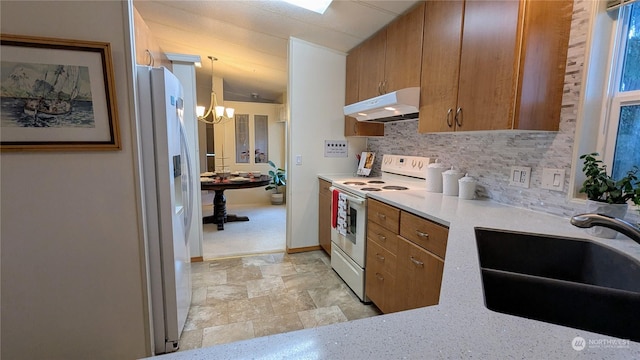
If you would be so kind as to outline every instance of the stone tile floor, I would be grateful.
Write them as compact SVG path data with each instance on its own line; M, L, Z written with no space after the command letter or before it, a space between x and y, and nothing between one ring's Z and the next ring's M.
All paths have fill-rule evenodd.
M364 305L330 267L330 259L322 250L293 254L277 253L215 260L192 264L192 303L180 342L180 350L184 350L205 347L263 336L369 317L381 314L375 305Z

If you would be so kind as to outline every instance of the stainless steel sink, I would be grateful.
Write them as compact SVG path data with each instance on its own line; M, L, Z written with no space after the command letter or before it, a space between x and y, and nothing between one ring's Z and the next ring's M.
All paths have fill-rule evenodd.
M616 250L588 240L483 228L475 228L476 239L482 276L486 308L499 312L571 327L636 341L640 341L640 261Z

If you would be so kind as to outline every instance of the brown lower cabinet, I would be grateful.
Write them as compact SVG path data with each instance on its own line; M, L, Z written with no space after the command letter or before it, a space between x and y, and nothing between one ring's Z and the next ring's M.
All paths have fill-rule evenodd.
M319 239L319 243L323 250L331 257L331 218L332 208L331 210L332 193L330 189L331 182L319 179L319 221L319 234L318 232Z
M443 271L448 231L446 227L375 200L369 200L365 289L367 297L384 313L400 311L438 304ZM399 214L399 221L390 221L396 214Z
M368 239L367 248L365 287L366 294L369 298L383 313L387 313L397 311L399 307L397 303L398 295L395 291L396 287L396 255L385 249L375 241Z
M396 286L398 290L398 310L405 310L434 305L438 304L444 264L444 261L428 251L399 236L398 251L398 260Z

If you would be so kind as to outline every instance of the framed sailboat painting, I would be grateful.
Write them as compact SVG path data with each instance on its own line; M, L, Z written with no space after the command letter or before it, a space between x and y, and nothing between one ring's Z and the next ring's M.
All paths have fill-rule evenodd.
M70 151L117 150L121 148L110 43L22 36L2 34L0 38L0 151Z

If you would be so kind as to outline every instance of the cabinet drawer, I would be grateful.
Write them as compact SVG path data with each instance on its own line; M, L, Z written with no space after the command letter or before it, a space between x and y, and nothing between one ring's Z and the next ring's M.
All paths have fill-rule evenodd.
M376 304L377 307L384 313L396 311L397 307L395 304L397 301L396 287L395 289L396 256L387 251L374 241L368 239L367 244L367 265L365 275L365 290L367 297Z
M392 254L396 254L397 250L397 233L393 232L374 222L369 221L367 225L367 238L375 241L381 246Z
M368 219L370 222L374 222L395 233L398 234L399 227L400 221L400 210L391 206L385 204L375 200L370 199L368 202Z
M383 248L382 246L375 241L369 239L367 242L367 253L366 266L367 270L372 270L380 272L386 272L394 276L396 272L396 255Z
M397 295L395 289L395 284L396 280L394 276L384 272L376 271L369 269L366 270L365 288L366 296L384 313L388 313L397 311L398 306L396 305L397 299L396 300Z
M443 259L445 258L446 247L448 234L448 229L433 222L409 213L402 212L401 217L401 222L400 235L405 238L426 249L432 252Z

